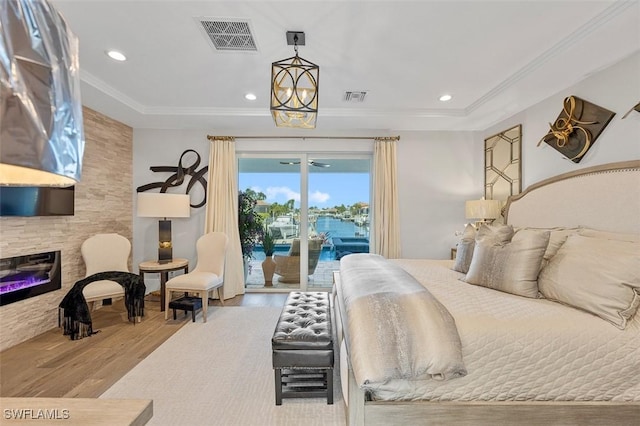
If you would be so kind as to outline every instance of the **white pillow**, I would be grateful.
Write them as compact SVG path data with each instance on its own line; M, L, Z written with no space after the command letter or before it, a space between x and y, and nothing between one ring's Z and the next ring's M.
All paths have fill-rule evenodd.
M587 237L580 235L570 235L557 253L541 271L538 280L540 292L548 299L560 302L589 312L610 322L620 329L624 329L628 320L636 313L640 304L640 243L600 238Z
M534 298L538 297L538 288L537 279L543 257L549 241L549 232L525 229L520 229L513 237L510 242L505 243L486 241L478 241L475 246L473 258L467 274L464 279L466 282L522 296Z
M520 228L525 229L541 231L549 231L550 233L549 242L545 251L541 265L541 267L545 267L548 262L557 252L562 245L566 240L568 236L574 234L578 233L581 228L575 228L556 227L552 228Z

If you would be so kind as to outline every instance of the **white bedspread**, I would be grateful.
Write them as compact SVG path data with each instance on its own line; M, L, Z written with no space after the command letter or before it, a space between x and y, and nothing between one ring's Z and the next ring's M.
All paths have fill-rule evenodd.
M450 269L452 261L420 260L403 260L394 261L414 276L450 311L455 320L462 343L463 359L468 371L466 376L449 381L437 382L432 380L414 381L392 380L377 389L375 397L379 399L399 400L427 399L437 401L473 401L543 400L551 401L640 401L640 315L636 315L625 330L620 330L603 320L590 314L550 301L520 297L468 284L458 280L463 275Z

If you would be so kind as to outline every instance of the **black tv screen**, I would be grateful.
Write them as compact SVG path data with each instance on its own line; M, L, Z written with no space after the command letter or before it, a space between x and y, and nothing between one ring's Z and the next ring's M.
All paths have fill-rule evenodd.
M67 216L74 215L74 203L75 187L16 187L0 186L0 216Z

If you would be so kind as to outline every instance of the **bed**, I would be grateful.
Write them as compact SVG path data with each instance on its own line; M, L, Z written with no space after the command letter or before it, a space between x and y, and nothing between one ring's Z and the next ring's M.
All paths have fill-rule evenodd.
M405 259L387 260L365 255L345 256L335 277L334 299L341 380L349 425L433 425L560 424L564 425L637 424L640 418L640 314L634 314L640 301L638 236L640 232L640 160L591 167L539 182L506 203L505 222L515 230L509 243L545 238L544 247L527 245L528 253L545 254L535 270L535 295L527 294L531 287L517 287L514 293L498 286L504 276L491 274L492 282L475 285L462 281L479 272L486 246L474 253L467 272L453 270L458 261ZM584 260L593 264L605 259L602 269L614 268L624 274L623 289L606 290L604 303L591 307L591 299L580 296L586 281L593 280L592 264L585 268L579 267ZM614 308L620 295L633 298L628 308ZM434 350L432 358L416 360L409 352L426 352ZM383 328L389 324L399 331L390 339ZM591 244L602 244L607 253L600 255ZM513 279L529 284L530 278L517 276ZM425 314L428 304L434 305L434 314ZM596 292L601 299L600 287L583 290ZM434 328L431 323L443 323Z

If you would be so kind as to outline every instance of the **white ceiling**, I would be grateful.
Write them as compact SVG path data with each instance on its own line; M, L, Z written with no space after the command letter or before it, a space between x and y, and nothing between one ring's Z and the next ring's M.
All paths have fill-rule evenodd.
M640 50L640 1L547 0L457 1L287 1L51 0L79 39L83 104L136 128L189 128L261 132L274 132L269 106L271 62L294 56L293 47L286 44L286 30L305 31L306 45L299 48L299 56L320 65L319 112L316 130L305 130L304 135L335 131L482 130ZM258 47L258 52L217 52L198 26L200 17L248 20ZM342 99L346 90L368 92L364 103L347 103ZM121 50L129 59L118 64L104 54L107 49ZM437 99L446 92L454 98L445 104ZM253 103L244 98L248 91L259 97Z

